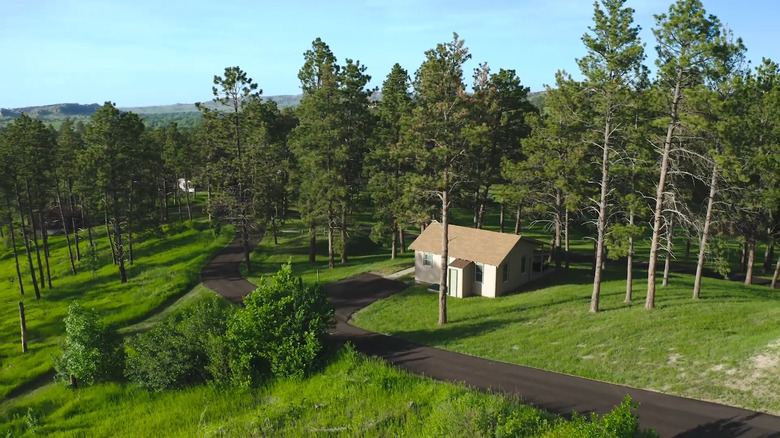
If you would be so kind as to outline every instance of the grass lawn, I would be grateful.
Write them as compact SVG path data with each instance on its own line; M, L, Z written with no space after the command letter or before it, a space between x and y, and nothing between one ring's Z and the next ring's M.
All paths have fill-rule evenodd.
M586 267L574 265L571 270L555 274L532 285L525 292L494 299L477 297L448 300L449 323L442 327L437 325L437 296L418 286L368 307L355 316L356 325L371 330L458 352L626 385L728 404L780 415L780 294L763 286L745 286L739 283L707 278L703 280L702 300L691 300L693 275L672 274L669 287L657 289L655 311L644 310L646 272L636 272L633 303L623 304L625 289L624 273L615 268L607 272L601 295L601 313L589 314L588 308L592 287L592 277Z
M480 436L537 436L565 425L562 420L505 396L488 394L407 374L375 359L370 359L351 351L342 353L319 374L302 380L279 380L257 390L240 390L203 385L179 391L149 392L127 384L103 384L74 391L52 384L0 407L0 435L66 437L141 436L191 437L196 436L284 436L288 437L417 436L467 437Z
M398 253L398 258L393 261L390 257L390 249L376 244L369 237L368 231L355 231L350 234L350 240L347 247L348 255L348 264L340 264L340 254L336 253L336 265L334 269L328 269L327 250L327 236L319 233L317 241L317 261L313 263L308 262L308 253L309 243L308 232L300 220L290 219L281 230L278 239L278 245L274 244L272 234L268 231L259 245L251 254L252 272L248 276L242 263L242 274L256 284L262 276L268 276L277 272L280 266L290 260L295 274L303 278L304 283L311 284L315 283L326 284L366 272L374 272L388 274L414 266L414 251L408 251L404 254ZM414 240L408 239L407 246Z
M71 301L80 300L84 306L98 311L109 324L121 326L140 321L160 307L188 291L200 281L200 270L207 260L233 238L230 228L220 238L214 239L209 230L205 219L198 219L191 227L178 222L166 227L164 232L149 232L135 237L135 263L128 266L128 284L120 284L117 269L112 263L105 232L97 241L102 265L94 274L82 268L76 276L70 273L65 237L55 236L50 237L52 280L54 288L41 290L41 300L35 300L25 257L22 267L26 293L23 298L15 281L14 259L10 249L0 249L0 316L0 398L6 397L11 391L48 374L53 368L53 358L58 352L58 344L64 332L63 318ZM18 301L24 301L27 325L28 351L25 355L21 353L18 307ZM101 235L97 226L95 236Z

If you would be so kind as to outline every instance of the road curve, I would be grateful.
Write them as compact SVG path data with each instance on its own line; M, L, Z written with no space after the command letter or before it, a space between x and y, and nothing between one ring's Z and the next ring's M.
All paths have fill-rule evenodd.
M240 265L243 260L245 255L240 236L236 236L234 240L213 257L204 267L201 272L201 280L204 285L230 301L237 304L243 303L243 298L256 289L256 285L243 278L240 273ZM250 248L254 248L259 242L259 238L255 238L249 241Z
M329 295L336 310L337 325L333 334L342 340L354 343L357 350L369 355L380 357L397 366L441 381L462 382L473 387L517 395L527 402L551 412L566 415L576 411L582 414L593 412L604 414L620 403L626 394L641 405L639 412L641 427L654 429L663 437L780 438L780 417L727 406L622 386L450 352L371 332L349 325L350 317L357 310L406 288L405 284L371 274L363 274L328 286Z
M353 342L357 350L365 354L382 358L392 364L417 374L444 381L464 383L472 387L517 395L527 402L551 412L566 415L576 411L582 414L609 412L627 393L640 405L640 422L643 428L653 427L662 437L692 438L696 437L739 438L780 438L780 417L727 406L626 387L442 350L371 332L349 325L350 318L356 311L406 288L404 283L371 274L363 274L327 286L328 294L335 309L336 325L331 334L340 340ZM244 256L240 240L236 238L204 267L201 274L204 285L233 302L240 303L256 286L240 276L239 266Z

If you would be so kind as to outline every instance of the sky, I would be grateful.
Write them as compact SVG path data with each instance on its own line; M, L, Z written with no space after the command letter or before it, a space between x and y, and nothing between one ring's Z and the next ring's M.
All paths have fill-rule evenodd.
M479 62L487 62L492 69L514 69L524 85L536 92L553 83L556 70L563 69L578 77L575 59L586 54L580 38L592 24L593 0L370 0L364 1L330 0L311 1L297 0L131 0L2 0L0 10L0 108L15 108L69 102L85 104L112 101L120 107L163 105L211 100L212 77L223 74L225 67L239 66L261 87L265 96L301 93L297 74L303 63L303 54L317 37L322 38L342 64L347 59L360 60L372 77L371 86L379 87L394 63L399 63L413 76L428 49L452 40L452 32L457 32L472 54L472 60L464 67L467 84ZM743 39L754 66L764 57L780 61L780 0L703 0L704 8ZM640 28L650 67L654 58L653 15L667 11L672 0L628 0L626 5L635 9L634 19Z

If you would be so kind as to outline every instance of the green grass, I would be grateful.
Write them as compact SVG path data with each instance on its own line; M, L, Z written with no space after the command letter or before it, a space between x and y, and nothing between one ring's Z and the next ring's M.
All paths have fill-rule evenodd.
M318 283L326 284L366 272L374 272L388 274L414 266L414 251L408 251L404 254L399 253L397 259L391 260L389 248L379 246L370 239L366 231L352 231L347 249L348 255L348 264L341 265L339 253L336 254L336 265L334 269L328 269L327 252L327 237L320 234L317 241L317 261L313 263L308 262L308 231L304 229L301 220L288 220L279 236L278 245L274 244L272 234L268 231L262 241L251 255L252 273L248 276L242 263L242 275L256 283L263 276L271 275L277 272L281 264L291 261L295 275L302 277L304 282L308 284ZM412 238L406 244L411 244Z
M356 315L355 323L363 328L458 352L616 383L780 414L780 330L780 294L765 287L705 278L701 301L691 300L693 276L673 273L668 288L658 288L655 311L644 310L646 272L636 272L633 303L623 304L625 289L624 272L608 272L602 287L600 314L589 314L588 308L592 287L592 277L584 266L575 266L568 272L558 273L533 285L525 292L495 299L485 298L448 299L449 324L437 326L437 296L418 286L368 307Z
M35 300L26 262L22 265L26 296L21 296L16 282L13 256L9 249L0 250L0 297L0 397L6 397L10 392L46 375L53 369L53 357L58 354L58 343L64 331L63 318L70 303L79 299L84 306L97 310L107 322L118 327L140 321L189 290L199 282L199 272L206 261L232 238L230 230L217 240L212 237L204 219L200 219L190 227L176 223L164 233L147 233L135 237L135 264L128 267L129 283L120 285L117 269L111 262L105 233L97 240L102 266L95 274L82 270L75 276L70 273L65 237L53 236L50 240L53 289L42 289L42 300ZM28 353L21 353L18 307L19 300L24 300L27 326ZM94 231L99 236L101 230L98 226Z
M241 390L203 385L183 390L153 393L125 384L104 384L74 391L52 384L13 402L0 406L0 435L65 437L138 436L190 437L195 436L245 436L326 437L379 436L462 437L485 436L488 431L524 432L513 436L532 436L562 425L563 421L541 411L521 404L517 399L469 390L462 386L441 383L404 373L376 359L370 359L351 351L345 351L319 374L302 380L279 380L257 390Z

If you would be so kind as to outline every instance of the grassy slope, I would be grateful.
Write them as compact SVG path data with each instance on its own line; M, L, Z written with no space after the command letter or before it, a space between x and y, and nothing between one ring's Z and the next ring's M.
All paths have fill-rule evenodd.
M607 381L724 403L779 414L780 410L780 328L780 295L762 286L747 287L738 283L704 278L702 300L691 301L692 275L673 274L669 288L658 288L655 311L643 309L646 272L638 272L633 303L623 304L625 289L624 272L609 272L602 286L601 313L588 314L588 305L592 288L592 278L585 267L580 266L567 272L556 274L530 287L530 291L495 299L478 298L448 299L449 323L443 327L436 326L437 297L417 287L373 305L356 315L356 324L368 329L459 352ZM412 319L407 315L428 315Z
M404 373L377 360L346 352L330 364L322 373L300 381L277 381L257 390L228 390L206 385L179 391L151 393L131 385L105 384L73 392L60 386L50 385L0 413L0 434L19 436L43 435L52 437L143 436L189 437L194 436L414 436L482 436L491 423L499 422L499 427L513 427L526 433L517 436L531 436L562 423L550 415L503 396L486 394ZM517 422L510 424L509 417Z
M103 315L108 324L122 325L143 319L168 300L185 292L199 282L199 271L206 261L230 239L229 233L217 240L212 239L210 232L178 225L164 236L148 234L136 237L135 250L136 263L128 268L129 283L122 285L118 280L117 268L111 263L105 234L97 242L103 265L93 278L92 273L83 270L73 277L70 273L64 236L55 236L50 239L53 289L43 289L41 301L35 300L25 261L23 268L26 295L21 298L16 282L9 281L15 278L14 262L11 250L0 251L0 278L10 280L0 284L0 397L5 397L11 390L49 372L53 366L52 358L57 352L57 345L64 329L62 320L70 303L78 299L87 307L93 308ZM20 297L25 303L29 350L25 355L20 352L18 304ZM200 229L207 229L206 223L202 220L195 225Z

